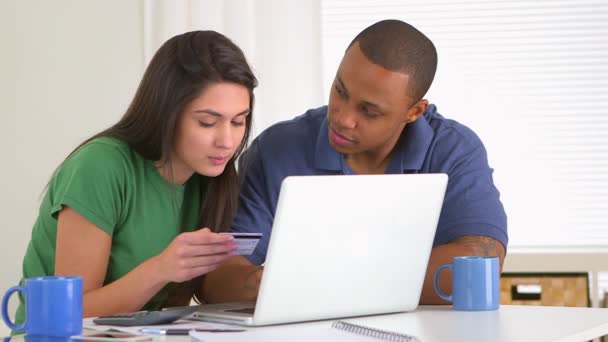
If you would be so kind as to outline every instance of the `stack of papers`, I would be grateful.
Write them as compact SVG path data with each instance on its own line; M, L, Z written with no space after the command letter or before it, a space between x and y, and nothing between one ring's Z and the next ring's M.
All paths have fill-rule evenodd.
M192 330L197 331L220 332L232 332L243 331L243 328L232 325L218 323L198 321L179 320L170 324L164 325L134 326L123 326L101 325L93 323L93 318L88 318L83 320L83 329L98 331L118 331L137 335L158 334L165 334L166 331L186 331L185 335L188 335L187 331Z

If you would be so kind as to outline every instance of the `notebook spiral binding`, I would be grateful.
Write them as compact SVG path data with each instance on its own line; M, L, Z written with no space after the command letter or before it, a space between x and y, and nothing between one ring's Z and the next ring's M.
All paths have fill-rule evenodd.
M388 341L401 342L420 342L420 339L415 336L377 329L354 324L341 321L337 321L332 324L333 328L363 336L366 336Z

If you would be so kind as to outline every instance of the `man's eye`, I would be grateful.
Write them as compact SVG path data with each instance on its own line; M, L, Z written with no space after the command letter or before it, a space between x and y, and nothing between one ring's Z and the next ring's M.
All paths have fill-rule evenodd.
M362 106L361 108L361 112L366 116L371 118L378 117L380 114L377 112L373 110L371 110L366 106Z
M340 95L342 97L344 96L344 92L341 88L336 85L334 88L335 88L335 90L339 96Z

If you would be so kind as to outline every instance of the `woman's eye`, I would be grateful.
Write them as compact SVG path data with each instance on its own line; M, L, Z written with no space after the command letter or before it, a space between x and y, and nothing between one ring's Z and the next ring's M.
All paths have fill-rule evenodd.
M210 123L210 122L199 121L199 125L203 127L212 127L216 124L214 122Z
M232 124L235 126L241 126L245 125L245 121L232 121Z

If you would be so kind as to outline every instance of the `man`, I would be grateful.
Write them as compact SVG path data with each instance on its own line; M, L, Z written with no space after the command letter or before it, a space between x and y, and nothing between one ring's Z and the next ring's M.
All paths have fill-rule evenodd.
M339 67L332 88L328 106L311 110L292 120L276 124L265 131L252 143L244 160L243 169L245 176L233 230L239 232L262 232L264 236L254 253L250 257L235 256L227 260L216 270L207 275L204 284L205 299L209 302L252 300L256 298L265 260L272 223L282 179L291 175L434 173L448 173L449 181L421 296L421 304L445 303L434 293L432 277L435 269L455 256L470 255L498 256L502 266L507 242L506 216L492 179L492 170L488 165L486 152L479 138L469 129L438 114L436 107L423 98L431 84L436 70L437 58L435 47L429 39L411 25L395 20L385 20L366 28L349 45ZM439 280L442 290L451 293L451 278L446 274ZM319 194L323 196L334 196L338 202L341 194Z

